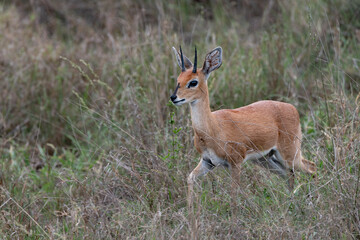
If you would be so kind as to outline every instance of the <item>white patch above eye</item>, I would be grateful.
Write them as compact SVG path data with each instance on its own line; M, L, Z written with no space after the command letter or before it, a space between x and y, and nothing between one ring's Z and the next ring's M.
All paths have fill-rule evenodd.
M199 83L198 79L193 79L189 81L186 86L188 88L196 88L199 84ZM196 80L196 85L194 86L193 87L192 83L193 85Z

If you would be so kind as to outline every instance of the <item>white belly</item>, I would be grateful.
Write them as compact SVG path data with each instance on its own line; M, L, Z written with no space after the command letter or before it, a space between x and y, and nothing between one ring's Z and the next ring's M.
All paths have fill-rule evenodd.
M215 152L211 149L206 149L202 154L202 158L205 159L209 159L213 165L218 166L220 165L225 166L229 166L229 163L225 160L217 156Z
M243 162L245 162L249 160L252 161L256 160L263 157L268 154L271 150L275 148L274 146L273 148L267 149L269 150L261 151L255 151L249 152L247 153Z

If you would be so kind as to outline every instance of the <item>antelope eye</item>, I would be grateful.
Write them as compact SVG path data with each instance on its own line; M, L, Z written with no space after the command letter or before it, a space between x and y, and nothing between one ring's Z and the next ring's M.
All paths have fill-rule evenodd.
M188 87L188 88L195 87L198 85L198 81L197 80L193 80L189 82Z

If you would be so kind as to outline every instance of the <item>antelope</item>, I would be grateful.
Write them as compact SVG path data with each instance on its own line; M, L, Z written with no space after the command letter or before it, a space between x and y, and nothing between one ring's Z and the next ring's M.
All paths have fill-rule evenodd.
M197 69L197 51L195 46L195 53L194 64L184 55L180 45L180 52L172 48L181 71L177 79L177 85L174 92L170 98L174 105L179 106L186 103L190 105L192 125L194 133L194 144L196 149L201 155L199 163L187 178L189 197L193 189L194 182L197 177L204 175L218 166L224 166L229 168L233 180L239 177L241 163L248 161L252 161L264 167L288 180L289 188L293 190L294 178L294 171L299 170L312 175L316 172L316 165L312 162L305 159L301 153L301 141L302 135L298 111L293 105L284 102L265 100L256 102L249 105L234 109L224 109L212 112L210 108L207 81L211 73L222 65L222 48L218 46L206 55L202 68Z

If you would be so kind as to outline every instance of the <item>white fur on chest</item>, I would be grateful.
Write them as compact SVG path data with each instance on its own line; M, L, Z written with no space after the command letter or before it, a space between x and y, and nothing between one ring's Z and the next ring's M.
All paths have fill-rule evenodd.
M204 123L202 113L197 104L197 102L193 102L195 103L191 103L191 116L193 127L197 128L198 129L202 129Z

